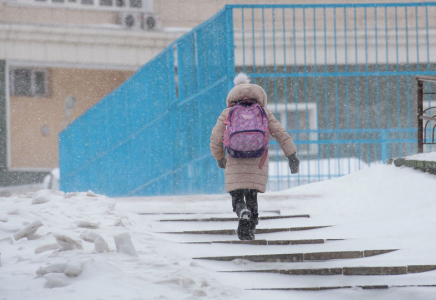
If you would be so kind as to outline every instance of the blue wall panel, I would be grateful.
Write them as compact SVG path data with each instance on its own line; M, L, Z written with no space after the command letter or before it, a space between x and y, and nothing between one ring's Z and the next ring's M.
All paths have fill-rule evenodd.
M341 176L376 163L384 163L387 158L408 155L416 152L416 118L415 75L436 75L436 65L430 54L434 53L436 23L431 16L436 16L436 2L418 3L282 5L229 5L210 19L183 36L170 45L123 84L69 125L60 135L60 147L61 189L65 191L85 191L89 189L111 196L171 195L202 193L219 193L224 191L224 175L210 154L209 145L210 133L225 104L227 93L233 86L233 78L236 72L243 71L266 90L268 97L268 107L294 137L302 163L299 175L290 175L285 158L273 140L270 147L270 173L269 190L278 190L302 184ZM235 56L239 62L235 68Z
M218 170L208 148L211 127L224 106L226 95L234 74L229 72L226 57L233 57L233 52L229 50L227 37L233 34L231 24L226 24L225 20L232 15L232 9L228 7L220 12L213 18L174 42L155 58L144 66L123 84L69 125L60 135L60 153L61 189L65 191L84 191L90 190L112 196L164 195L198 193L217 193L223 191L223 172Z

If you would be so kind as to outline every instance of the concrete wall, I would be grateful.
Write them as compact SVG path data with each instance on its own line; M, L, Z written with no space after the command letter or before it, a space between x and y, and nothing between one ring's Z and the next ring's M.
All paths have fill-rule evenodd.
M0 172L7 168L7 129L6 108L6 63L7 62L0 60Z
M58 167L58 133L68 124L117 87L134 73L130 71L124 71L77 69L51 68L49 72L50 97L10 97L10 142L11 156L10 169L48 169ZM65 119L65 99L71 95L76 98L76 103L71 116ZM47 135L42 134L43 127L49 130Z
M7 158L8 154L7 143L7 123L6 110L7 106L6 87L6 61L0 61L0 187L3 186L19 185L35 183L36 182L41 182L43 178L48 172L12 172L7 169Z
M208 19L221 9L228 4L310 4L333 3L357 3L353 0L334 1L330 0L309 0L305 1L273 0L266 1L264 0L153 0L153 10L160 16L165 27L186 27L191 28L196 26ZM16 4L12 5L8 1L0 0L0 22L48 23L89 25L90 24L115 24L116 22L118 13L114 11L108 11L103 8L97 10L66 8L55 8L33 7L24 5L18 6ZM398 2L397 0L380 0L379 3L389 3ZM432 2L430 1L408 0L407 2Z
M62 24L76 24L80 25L99 24L115 24L117 17L117 13L112 11L96 11L90 10L70 9L37 7L25 5L12 5L5 1L0 0L0 22L23 23Z
M193 27L207 20L226 5L229 4L302 4L351 3L364 3L370 1L340 0L308 0L304 1L300 0L294 1L290 0L286 1L276 0L204 0L183 0L171 1L171 7L168 7L168 0L154 0L154 9L161 17L165 26L170 27ZM386 3L391 3L402 2L395 0L380 0L378 1L371 1L369 2ZM235 25L238 26L238 20L240 20L240 11L235 17ZM431 1L408 0L403 2L433 2ZM271 20L266 16L265 21L267 22ZM371 16L371 12L369 12L369 17ZM307 24L310 24L309 18ZM245 14L249 14L248 10Z
M133 71L96 70L53 68L49 70L50 76L50 96L45 98L29 97L10 97L9 103L10 133L10 146L6 145L8 141L7 124L7 99L6 76L7 68L6 61L0 61L0 186L23 185L41 182L44 176L48 174L48 170L58 166L58 134L64 126L72 121L131 76ZM70 95L74 95L77 100L73 112L69 118L64 119L64 111L65 99ZM41 134L41 129L45 124L49 129L49 133L46 137ZM8 169L8 153L10 149L10 165Z

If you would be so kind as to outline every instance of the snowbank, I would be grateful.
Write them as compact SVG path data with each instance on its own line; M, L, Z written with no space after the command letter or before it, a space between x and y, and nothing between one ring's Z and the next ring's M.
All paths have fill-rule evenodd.
M137 215L141 213L223 213L233 216L230 195L209 195L112 199L90 192L65 194L48 190L0 199L0 299L68 299L197 299L201 297L208 299L290 299L289 293L256 293L244 291L244 285L261 287L267 284L295 283L285 276L276 277L277 283L256 279L244 282L234 282L227 273L218 273L213 270L223 267L192 260L197 256L283 251L303 253L315 249L329 250L402 249L391 254L357 262L347 261L347 265L385 263L392 265L436 264L434 233L436 202L436 176L410 169L391 166L375 166L340 178L302 186L284 191L259 195L259 210L279 210L283 214L310 214L311 218L287 220L262 221L258 227L278 227L292 221L292 226L333 225L332 227L313 231L286 233L297 239L310 234L311 238L340 238L344 241L322 245L303 245L277 248L241 246L202 246L182 245L176 242L186 237L179 235L163 235L156 232L197 229L199 225L190 223L176 224L155 221L158 217ZM378 294L363 294L352 299L411 299L409 292L391 294L385 292ZM436 298L436 290L427 289L424 294L415 293L412 299L425 299ZM293 295L295 299L319 299L320 294L307 293ZM420 280L432 282L436 280L435 271L421 274ZM202 229L221 229L230 225L210 222ZM256 268L257 266L242 263L231 264L232 268ZM280 232L261 238L276 239L282 237ZM330 262L321 266L334 267L343 262ZM304 282L307 278L299 277L298 282ZM341 299L335 294L328 299ZM206 240L213 237L195 237Z
M436 161L436 152L431 152L427 153L423 153L414 155L407 157L406 156L406 160L412 160L429 161Z
M69 299L182 299L204 295L217 296L229 288L217 286L210 288L204 279L204 269L197 266L191 266L193 259L175 255L167 256L159 252L162 247L171 247L172 243L163 241L153 233L152 223L133 213L116 211L114 200L91 192L65 194L57 191L43 190L36 193L0 198L0 299L44 299L48 300Z

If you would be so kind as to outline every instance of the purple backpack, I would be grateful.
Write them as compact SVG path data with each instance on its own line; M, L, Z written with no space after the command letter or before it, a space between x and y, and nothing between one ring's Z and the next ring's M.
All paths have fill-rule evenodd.
M264 109L260 104L251 100L243 100L235 103L235 104L231 109L225 122L226 126L223 142L226 146L227 151L232 158L255 158L264 156L259 167L262 168L267 153L269 141L268 119Z

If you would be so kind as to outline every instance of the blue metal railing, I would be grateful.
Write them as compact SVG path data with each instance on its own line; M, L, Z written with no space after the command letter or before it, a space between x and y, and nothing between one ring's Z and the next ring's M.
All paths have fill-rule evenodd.
M174 42L155 58L144 66L121 86L103 99L71 124L60 135L60 151L61 189L67 191L81 191L91 189L97 192L113 196L160 195L198 193L216 193L222 191L223 175L210 155L209 146L209 134L216 121L216 117L225 106L225 99L234 75L233 51L232 10L226 8L209 20Z
M405 156L416 152L416 121L412 117L415 113L415 87L409 81L418 75L435 75L436 60L429 55L435 46L436 22L427 17L436 13L436 3L391 3L386 4L246 5L233 6L235 16L241 16L235 23L235 35L242 39L235 47L236 67L243 70L267 91L270 108L294 136L302 164L299 175L293 177L285 167L286 162L276 143L272 143L270 179L270 190L281 189L301 184L344 175L376 163L384 163L388 158ZM348 165L347 172L332 173L331 169L336 164L339 171L342 165ZM312 123L309 105L316 107ZM350 160L358 160L356 169L350 168ZM303 111L301 105L307 106Z
M268 107L294 137L302 163L299 176L291 175L277 143L271 142L269 190L277 190L344 175L378 163L384 163L387 158L405 156L416 152L415 87L411 79L418 75L436 75L436 59L429 54L436 50L436 12L436 3L390 3L384 4L248 5L230 5L173 43L154 59L145 65L126 82L73 122L60 136L61 188L66 191L85 190L89 189L112 196L165 195L224 192L223 172L218 169L209 151L210 132L225 104L226 95L233 85L232 80L236 73L242 71L264 88L268 96ZM433 102L428 95L428 106Z

